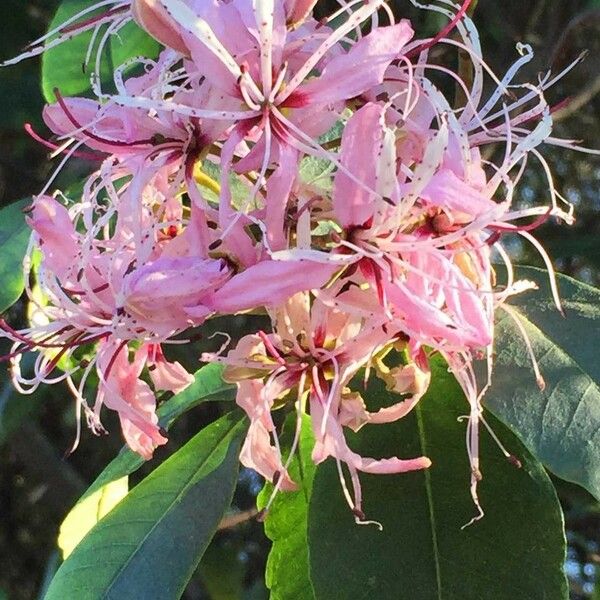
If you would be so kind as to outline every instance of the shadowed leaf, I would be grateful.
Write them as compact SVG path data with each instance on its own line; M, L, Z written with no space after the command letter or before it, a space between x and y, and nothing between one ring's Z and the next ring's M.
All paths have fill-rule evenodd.
M379 457L394 455L410 457L426 454L434 463L429 470L396 475L362 475L365 516L382 522L383 532L372 526L357 526L340 489L335 463L331 459L317 468L310 505L308 532L311 576L317 600L339 598L391 600L464 600L534 598L566 600L567 588L563 568L565 545L561 510L553 487L544 470L509 431L490 417L492 427L523 464L521 470L509 464L489 437L482 435L481 464L484 478L479 487L481 501L486 514L482 520L461 531L475 512L469 493L470 470L465 447L465 425L456 419L467 411L467 403L455 380L440 361L434 364L431 388L414 411L395 424L367 426L351 438L352 447L364 455ZM383 405L387 393L377 381L371 381L368 402Z
M204 429L131 491L115 508L92 529L63 564L54 578L46 596L46 600L73 598L80 600L143 598L179 598L214 534L222 516L230 504L237 478L239 448L246 429L246 421L237 412L227 415Z

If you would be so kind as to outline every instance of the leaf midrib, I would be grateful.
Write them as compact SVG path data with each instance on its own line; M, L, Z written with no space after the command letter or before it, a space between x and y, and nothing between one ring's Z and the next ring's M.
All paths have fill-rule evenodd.
M442 583L441 568L439 558L439 549L437 537L437 532L432 488L431 485L431 473L427 467L423 473L428 505L429 522L431 531L432 544L436 577L436 588L438 600L443 600ZM420 405L416 407L416 418L422 455L426 457L427 453L425 434L425 429L422 414L422 409Z

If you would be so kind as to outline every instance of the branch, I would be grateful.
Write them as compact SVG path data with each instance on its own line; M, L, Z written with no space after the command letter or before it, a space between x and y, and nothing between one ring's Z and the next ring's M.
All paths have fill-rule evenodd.
M231 514L224 517L219 524L216 531L220 531L232 528L240 524L248 521L252 519L257 516L259 512L257 509L253 508L246 511Z

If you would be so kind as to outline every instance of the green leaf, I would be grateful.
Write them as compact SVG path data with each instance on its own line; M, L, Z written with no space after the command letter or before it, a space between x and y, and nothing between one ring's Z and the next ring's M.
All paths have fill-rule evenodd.
M307 537L307 525L308 507L315 470L315 466L311 459L311 453L315 442L309 416L303 415L301 434L298 450L290 465L289 472L292 478L299 486L299 491L278 494L272 504L265 520L265 533L273 543L267 562L266 582L271 592L270 600L314 600L315 597L309 577L309 567ZM288 418L281 444L290 449L296 422L296 414ZM267 482L258 498L258 509L264 509L273 491L273 485Z
M216 538L206 551L198 569L202 582L208 593L210 600L240 600L243 594L246 571L246 565L240 559L239 555L243 552L243 548L235 548L230 545L220 544Z
M129 489L127 476L111 482L87 497L82 502L78 502L63 521L59 530L58 545L62 552L63 559L67 558L87 533L127 495Z
M125 26L117 35L111 38L110 52L113 65L118 66L123 64L135 57L139 57L154 58L158 57L161 47L159 43L151 37L134 22L132 21ZM125 74L130 73L137 66L134 64L125 70Z
M325 191L331 191L333 186L333 172L335 167L332 162L325 159L319 158L312 156L307 156L300 162L299 171L299 176L302 182L307 185L314 185Z
M179 598L231 501L237 477L239 448L246 429L246 421L236 412L228 415L204 429L131 491L82 541L58 571L46 595L46 600L63 600L68 597L82 600L140 598Z
M351 446L363 455L378 457L396 455L407 458L426 454L434 463L429 470L395 475L361 475L366 518L379 520L384 528L356 525L342 494L334 461L330 459L317 468L310 505L308 534L311 576L317 599L340 598L390 600L506 600L542 598L549 600L567 600L567 585L563 570L565 543L561 510L553 486L544 470L511 433L491 416L490 422L496 433L522 462L524 468L518 469L506 460L489 436L482 435L480 457L484 479L479 485L480 500L487 515L481 520L461 531L475 512L469 493L470 472L465 446L465 425L456 419L467 411L468 405L459 387L442 362L434 362L431 388L414 411L394 424L367 426L351 438ZM372 381L369 386L368 403L384 405L387 394L378 381Z
M18 300L24 289L24 281L22 265L23 259L26 252L31 232L26 223L22 210L31 200L20 200L0 210L0 251L2 258L0 262L0 279L3 283L0 287L0 312L3 312Z
M217 401L232 398L236 389L235 385L223 381L222 376L224 366L215 363L206 365L196 372L194 382L185 389L160 406L157 411L160 425L168 429L173 421L192 408L203 402L210 401Z
M44 52L42 56L42 91L47 102L55 102L54 88L58 88L62 96L66 97L84 94L91 90L91 76L95 66L95 53L91 64L84 71L84 63L93 35L91 31L76 35L71 39L55 47ZM48 29L53 29L60 26L68 19L91 5L90 0L63 0L50 24ZM110 66L105 58L101 64L101 71L100 76L103 81L110 80Z
M168 429L177 418L202 402L222 400L227 398L228 394L232 394L235 387L222 381L223 366L216 364L208 364L195 373L195 381L183 391L177 394L158 408L157 412L161 426ZM125 446L113 460L107 466L87 490L79 501L80 502L106 485L111 482L131 474L140 468L145 462L142 457Z
M45 52L42 57L42 88L45 99L49 102L55 102L54 88L58 88L64 97L91 93L91 77L96 67L95 59L98 42L107 28L102 27L95 43L90 64L84 70L84 63L92 37L92 31L79 34L67 41ZM131 21L116 34L111 36L101 60L100 77L104 85L111 86L113 66L119 66L131 58L141 56L152 58L158 57L160 45ZM55 28L62 25L67 19L92 5L91 0L63 0L48 29ZM124 72L131 73L135 64Z
M529 267L518 269L517 276L537 282L541 290L525 293L512 299L511 303L519 313L537 359L546 384L544 391L539 390L522 336L511 319L499 311L496 338L496 355L492 387L484 397L484 405L521 437L531 452L553 472L560 477L583 486L600 500L600 361L598 357L598 334L600 330L600 290L565 276L558 276L560 292L566 316L562 317L554 306L550 293L548 276L545 271Z

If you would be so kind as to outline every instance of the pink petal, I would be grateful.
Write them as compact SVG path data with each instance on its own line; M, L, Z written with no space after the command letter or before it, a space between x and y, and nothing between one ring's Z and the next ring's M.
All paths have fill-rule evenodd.
M386 423L393 422L407 415L417 404L424 395L428 389L431 377L429 369L425 371L420 368L416 364L412 363L407 365L396 367L390 370L390 372L384 376L388 390L396 392L398 394L411 394L410 397L391 406L382 408L374 413L370 413L370 423Z
M333 202L335 214L339 223L345 228L363 225L375 212L374 195L367 190L375 188L377 156L381 149L383 131L380 123L383 113L383 109L380 105L369 103L356 112L347 123L342 136L340 160L343 166L368 188L363 187L341 170L337 171L334 181Z
M318 0L284 0L285 9L288 26L296 26L307 18Z
M285 106L298 107L319 104L331 104L358 96L383 81L385 72L392 61L400 55L403 47L412 37L414 32L406 19L393 26L379 28L359 41L345 54L333 58L326 66L320 76L300 86L290 96L285 102Z
M146 264L125 277L123 287L126 309L144 322L165 325L167 328L185 326L189 319L183 307L201 304L202 298L213 292L229 277L228 269L224 261L191 257L173 258L163 257Z
M182 38L178 30L177 24L171 19L168 13L159 0L132 0L131 5L132 16L139 26L162 44L175 50L184 55L189 56L189 50Z
M237 404L245 411L250 419L251 423L247 436L240 455L240 461L247 467L253 469L273 483L274 477L279 477L281 489L288 491L295 490L297 486L291 479L284 468L281 455L277 449L271 442L270 434L274 429L270 411L273 402L264 396L264 383L260 380L245 380L238 383L238 393L236 399Z
M298 161L297 152L288 145L280 145L280 164L267 181L266 215L265 224L267 229L269 244L272 251L281 250L287 248L287 237L285 229L285 216L290 193L295 180L295 173Z
M139 379L141 355L137 356L133 363L129 363L127 347L123 347L116 341L101 344L98 351L98 367L106 381L100 383L96 410L99 411L99 404L103 402L107 407L118 412L124 437L131 449L137 452L147 460L151 458L155 448L166 443L167 439L161 434L156 413L156 402L154 394L146 382Z
M256 471L272 483L276 478L279 483L281 491L293 491L297 489L297 485L293 481L285 470L283 465L281 456L275 447L272 445L269 433L260 421L254 421L251 424L240 454L240 460L243 465Z
M298 292L322 287L334 274L336 267L310 261L300 260L296 261L262 261L235 276L229 281L209 299L205 300L206 305L218 312L231 313L254 308L279 305Z
M44 256L44 264L49 269L60 279L64 281L75 264L79 249L78 239L72 221L66 208L50 196L37 196L34 201L31 214L27 218L27 222L39 239L39 245Z
M318 464L330 456L348 464L351 468L370 473L387 474L400 473L427 468L432 464L428 457L420 457L412 459L402 459L395 457L377 460L372 458L363 457L351 450L348 446L341 426L334 415L329 415L323 437L322 432L322 423L324 416L324 411L320 400L313 396L310 403L313 428L316 437L316 441L313 453L313 460Z
M477 189L461 180L450 169L440 169L430 180L420 195L423 200L430 204L452 212L457 212L476 217L497 208L497 204L488 198Z
M189 373L179 362L169 362L165 357L159 344L152 344L147 347L150 377L156 391L170 391L175 393L179 393L194 382L194 376Z

